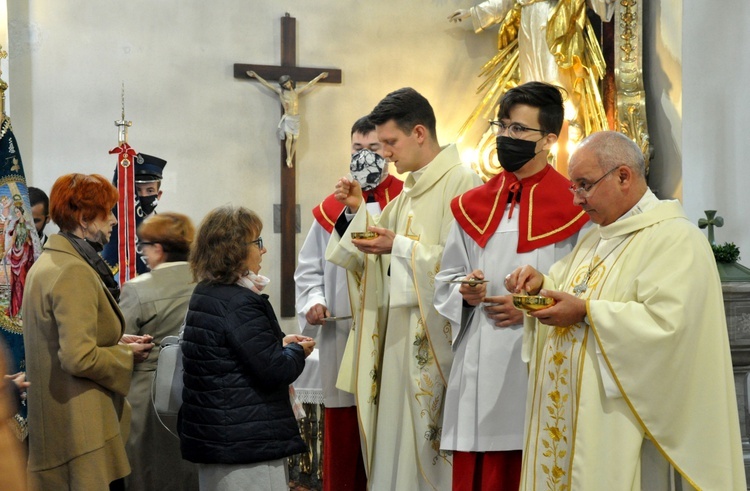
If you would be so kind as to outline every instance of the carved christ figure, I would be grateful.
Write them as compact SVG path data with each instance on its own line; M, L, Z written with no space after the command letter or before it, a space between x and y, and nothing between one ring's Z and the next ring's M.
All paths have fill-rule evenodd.
M279 88L275 87L269 83L254 71L246 71L247 75L252 78L256 78L260 83L269 89L277 93L281 102L284 112L278 126L278 135L280 140L285 140L286 156L286 166L292 167L293 158L296 152L296 144L299 133L300 118L299 113L299 96L311 88L320 80L328 77L328 72L323 72L298 90L294 81L287 74L280 77L278 82Z

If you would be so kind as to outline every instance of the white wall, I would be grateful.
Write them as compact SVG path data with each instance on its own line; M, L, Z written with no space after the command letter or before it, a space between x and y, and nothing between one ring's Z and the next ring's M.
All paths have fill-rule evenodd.
M750 39L750 4L745 0L729 0L719 3L695 0L684 0L682 46L683 88L683 131L684 205L693 222L704 216L703 210L716 208L727 223L715 233L717 243L734 242L741 250L741 264L750 265L750 166L744 149L748 144L748 132L750 128L750 95L748 95Z
M643 67L646 92L648 125L654 151L649 174L649 185L660 198L674 198L682 200L683 196L682 139L683 135L682 110L682 0L655 0L643 3Z
M480 66L495 53L495 33L474 34L468 27L449 24L446 18L454 9L471 5L469 1L422 0L338 1L221 0L214 2L191 0L129 0L125 2L81 0L14 0L9 3L9 97L12 102L12 119L30 184L48 190L58 176L71 171L112 175L116 160L106 152L118 143L114 121L120 118L120 87L126 83L126 119L133 121L128 140L135 149L167 159L160 210L180 210L198 221L212 208L227 203L247 206L258 212L266 224L263 234L268 250L262 271L272 278L271 298L278 312L280 240L272 231L273 204L279 202L279 145L274 134L280 111L276 96L254 82L233 79L233 63L279 64L280 18L287 11L297 18L298 65L342 68L343 85L320 85L302 98L302 129L298 150L298 198L302 211L302 233L297 236L300 247L312 220L310 210L333 189L336 179L348 171L349 127L359 117L368 113L388 91L413 85L433 103L438 119L438 134L442 144L450 141L478 99L473 95Z

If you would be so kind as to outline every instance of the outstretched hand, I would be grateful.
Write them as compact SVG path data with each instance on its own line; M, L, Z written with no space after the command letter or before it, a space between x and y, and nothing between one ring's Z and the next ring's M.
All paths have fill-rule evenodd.
M459 289L459 292L462 296L464 301L471 306L476 306L483 302L486 294L486 283L470 284L462 283ZM482 270L476 269L464 278L468 280L474 279L483 280L484 278L484 274Z
M504 284L507 290L514 295L523 292L532 295L537 295L544 281L544 276L538 271L529 265L525 265L516 269L505 277Z
M544 324L555 326L569 326L583 322L587 313L585 301L568 293L550 290L540 290L539 294L546 297L553 298L555 302L554 306L539 310L530 312L529 315L536 318Z
M309 309L305 315L307 323L311 325L321 325L325 323L325 318L329 317L330 313L326 306L322 304L318 303Z
M388 229L374 226L369 226L366 230L378 233L378 237L371 239L352 239L352 244L363 253L370 254L391 254L394 239L396 234L392 231Z

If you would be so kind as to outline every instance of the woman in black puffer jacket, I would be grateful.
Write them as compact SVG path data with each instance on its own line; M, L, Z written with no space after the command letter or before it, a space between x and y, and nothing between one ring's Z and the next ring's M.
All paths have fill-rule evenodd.
M199 464L200 490L258 490L271 491L287 489L286 457L306 451L291 405L288 386L302 373L305 358L313 350L314 342L311 338L294 335L284 336L267 296L259 293L269 280L259 274L262 255L266 252L260 235L262 224L257 214L244 208L221 207L210 212L202 222L190 255L190 263L197 285L190 300L182 346L184 369L183 403L178 423L183 458Z

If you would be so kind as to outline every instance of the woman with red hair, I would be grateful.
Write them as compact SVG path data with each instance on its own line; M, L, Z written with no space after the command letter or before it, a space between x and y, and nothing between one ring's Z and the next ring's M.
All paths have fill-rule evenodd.
M151 348L150 337L123 336L125 324L118 306L119 289L110 270L97 253L109 239L112 227L117 222L111 210L118 198L117 190L103 177L98 175L68 174L59 178L53 186L50 195L50 216L60 229L60 233L50 237L42 254L29 271L22 308L27 377L31 384L28 393L29 453L28 468L32 489L79 490L123 489L122 478L131 471L124 447L129 429L130 408L125 399L130 385L134 364L145 360Z

